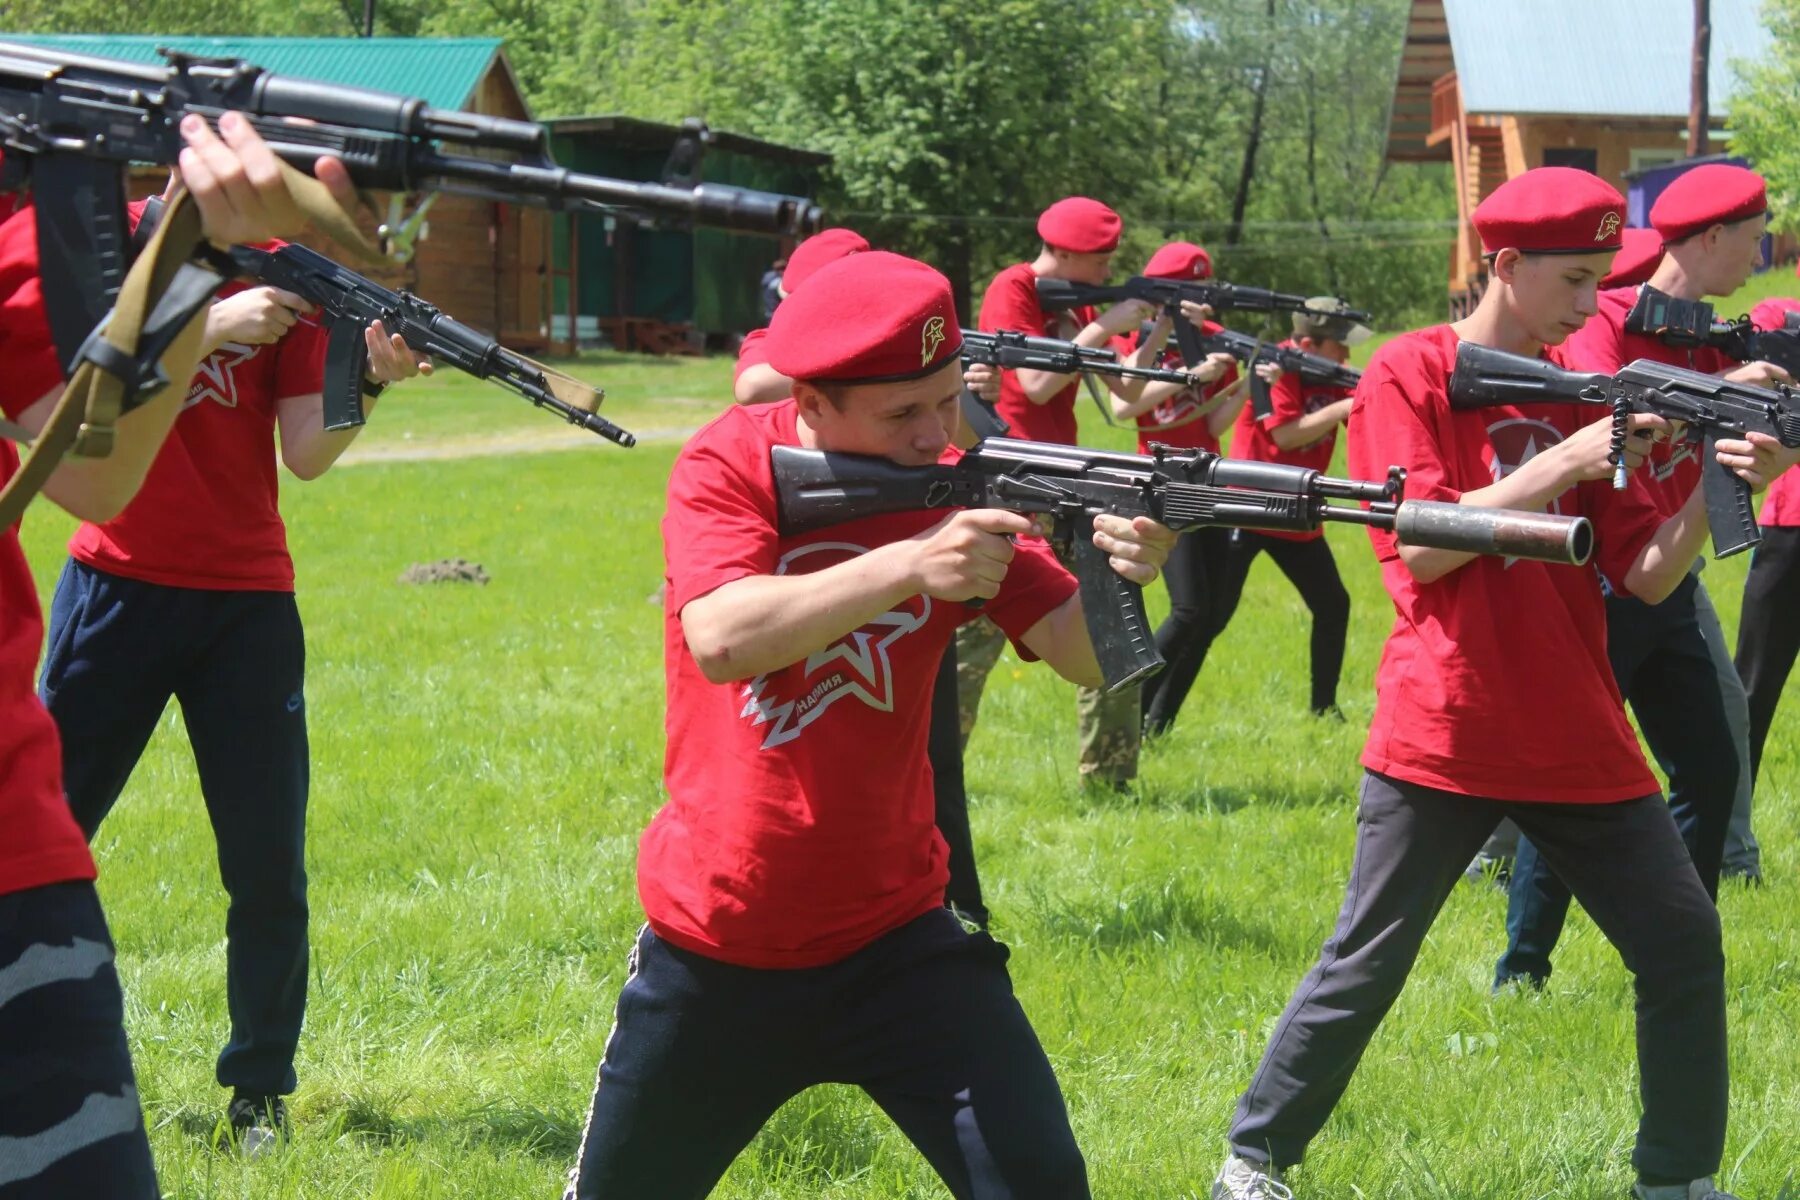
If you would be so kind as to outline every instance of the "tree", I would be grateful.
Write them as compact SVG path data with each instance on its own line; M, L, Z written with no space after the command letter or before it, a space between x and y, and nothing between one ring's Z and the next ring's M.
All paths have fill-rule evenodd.
M1752 160L1768 182L1775 224L1782 229L1800 229L1800 106L1794 98L1800 95L1800 0L1768 0L1763 16L1771 34L1771 46L1765 58L1753 64L1736 63L1741 86L1731 105L1732 150Z

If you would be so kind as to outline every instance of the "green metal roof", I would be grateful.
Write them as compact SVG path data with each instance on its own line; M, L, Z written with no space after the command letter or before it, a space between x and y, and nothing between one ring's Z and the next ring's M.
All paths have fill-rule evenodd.
M157 49L164 46L192 54L241 58L277 73L421 97L434 107L454 110L464 108L501 48L501 38L321 38L70 35L5 35L4 40L55 47L78 53L142 62L161 62Z

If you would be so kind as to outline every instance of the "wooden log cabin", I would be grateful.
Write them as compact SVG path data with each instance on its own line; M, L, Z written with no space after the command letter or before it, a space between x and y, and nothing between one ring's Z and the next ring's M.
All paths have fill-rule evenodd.
M1593 171L1625 192L1628 173L1685 158L1694 8L1684 0L1412 0L1389 116L1386 157L1395 162L1450 162L1454 169L1459 218L1447 276L1451 317L1465 314L1482 292L1486 270L1469 215L1498 185L1528 169L1551 164ZM1710 102L1712 151L1722 151L1733 81L1732 61L1759 57L1770 43L1755 0L1711 0Z

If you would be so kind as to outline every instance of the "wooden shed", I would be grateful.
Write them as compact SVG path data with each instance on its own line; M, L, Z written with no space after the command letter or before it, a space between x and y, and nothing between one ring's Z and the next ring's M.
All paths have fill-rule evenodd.
M599 337L618 348L668 353L693 352L764 324L758 285L764 271L791 248L792 240L711 229L658 228L623 216L558 214L554 221L551 257L552 341L562 351ZM615 114L556 118L546 121L555 158L568 168L635 181L661 181L684 127ZM830 155L722 130L712 130L699 163L699 178L705 182L806 196L815 196Z
M244 59L278 73L419 96L435 107L524 120L534 119L498 38L320 38L65 35L14 38L94 55L147 62L161 61L158 46L190 53ZM521 349L540 349L547 341L549 217L543 209L440 194L427 212L429 231L411 261L385 270L360 268L390 286L409 289L471 326L499 334L504 342ZM162 171L142 171L132 180L137 195L161 190ZM303 235L299 239L330 255L334 248L328 239ZM372 239L375 219L364 221Z
M1413 0L1389 116L1386 156L1390 161L1449 161L1454 166L1459 214L1457 237L1449 259L1448 290L1452 316L1466 312L1481 293L1486 271L1469 214L1498 185L1530 168L1549 165L1572 166L1594 172L1625 192L1628 174L1685 157L1692 41L1692 5L1667 0ZM1710 105L1713 149L1722 150L1734 60L1759 58L1767 49L1770 35L1760 22L1759 0L1711 0Z

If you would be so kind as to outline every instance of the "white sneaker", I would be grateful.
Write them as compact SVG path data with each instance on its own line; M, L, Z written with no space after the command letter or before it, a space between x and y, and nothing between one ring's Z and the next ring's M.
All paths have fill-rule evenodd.
M1226 1159L1212 1187L1211 1200L1292 1200L1293 1192L1282 1182L1280 1172L1268 1165L1243 1158L1234 1153Z
M1715 1187L1711 1177L1695 1180L1686 1185L1673 1185L1650 1187L1641 1183L1634 1185L1633 1200L1740 1200L1733 1195Z

